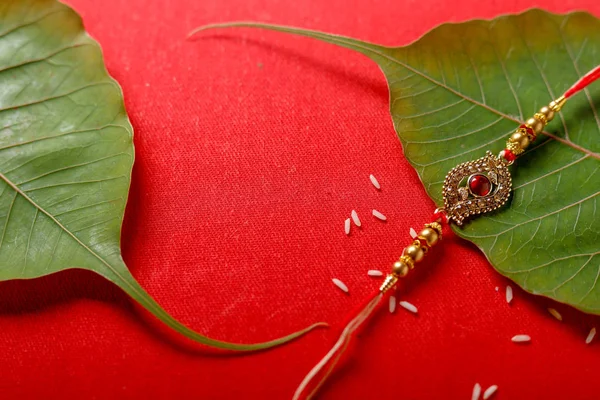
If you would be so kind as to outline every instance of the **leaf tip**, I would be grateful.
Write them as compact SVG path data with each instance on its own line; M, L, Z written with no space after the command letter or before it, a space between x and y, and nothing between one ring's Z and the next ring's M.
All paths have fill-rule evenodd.
M211 24L203 25L194 29L187 34L186 40L191 40L195 36L201 32L213 29L232 27L238 25L242 25L245 23L241 22L243 23L215 23Z
M210 29L214 25L210 24L208 25L204 25L196 28L189 32L186 37L186 40L190 40L191 39L197 34L203 31Z

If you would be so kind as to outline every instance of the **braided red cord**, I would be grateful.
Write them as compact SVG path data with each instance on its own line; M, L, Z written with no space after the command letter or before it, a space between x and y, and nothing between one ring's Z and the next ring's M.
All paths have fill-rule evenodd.
M596 80L600 78L600 65L599 65L584 76L572 86L564 93L564 97L567 98L571 97L574 94L578 92Z

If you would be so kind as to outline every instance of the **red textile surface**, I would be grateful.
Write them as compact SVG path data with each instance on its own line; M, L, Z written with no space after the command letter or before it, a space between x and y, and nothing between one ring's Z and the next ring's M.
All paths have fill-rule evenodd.
M600 15L600 4L596 0L535 2L527 0L491 1L400 1L296 0L164 1L72 0L68 2L83 16L87 29L103 46L109 71L123 86L128 111L135 129L136 162L123 236L124 257L137 279L170 313L203 334L222 340L252 342L270 339L322 320L336 325L380 282L365 275L369 268L387 269L406 243L409 228L425 223L434 207L402 153L389 117L386 83L377 66L361 55L308 39L258 30L225 30L191 43L183 39L192 28L207 23L234 20L258 20L319 29L391 45L408 43L440 23L520 11L539 4L557 13L581 8ZM500 385L496 399L588 399L597 397L596 375L600 356L600 342L586 347L583 339L599 319L516 290L512 306L505 303L503 291L508 281L496 274L476 247L450 236L408 283L405 299L419 306L420 315L380 312L363 333L350 358L321 393L323 399L468 399L475 382ZM257 354L234 357L217 356L161 327L118 289L91 273L71 271L36 280L0 284L0 398L45 398L112 399L116 398L289 399L300 380L336 340L337 329L319 330L287 346ZM342 224L353 207L363 219L363 228L345 237ZM517 333L531 334L533 342L522 347L509 340ZM330 282L336 276L350 286L350 295L341 294ZM551 304L563 313L565 321L559 324L545 310ZM374 207L389 217L385 224L369 215ZM380 180L382 191L375 191L368 178L371 172Z

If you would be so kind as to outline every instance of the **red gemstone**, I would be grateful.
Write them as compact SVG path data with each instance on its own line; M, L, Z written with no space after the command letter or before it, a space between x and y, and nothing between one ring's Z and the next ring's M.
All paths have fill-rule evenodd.
M477 196L485 196L489 194L491 190L491 183L488 177L484 175L478 174L471 176L468 182L469 188L472 193Z
M512 162L516 159L516 155L510 150L509 149L505 149L502 151L502 155L507 161Z

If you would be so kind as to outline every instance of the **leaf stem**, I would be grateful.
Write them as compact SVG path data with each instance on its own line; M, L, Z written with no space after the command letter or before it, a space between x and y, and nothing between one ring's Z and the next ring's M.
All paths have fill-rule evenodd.
M3 181L16 192L15 196L20 195L35 207L36 213L41 212L48 217L74 240L100 261L105 267L103 272L90 268L86 268L98 273L118 286L160 320L176 331L193 340L206 345L228 350L241 351L253 351L266 349L286 343L299 337L318 327L327 327L327 323L316 323L304 329L281 338L262 343L248 344L236 344L212 339L204 336L185 326L170 315L142 288L123 262L116 266L111 264L84 243L51 214L39 205L21 189L4 175L0 172L0 181Z
M226 350L248 352L268 349L288 342L296 339L311 331L316 328L324 327L328 327L328 324L320 322L283 337L265 342L249 344L232 343L213 339L202 335L182 324L167 312L146 292L138 282L130 273L128 269L121 271L119 279L115 279L114 276L103 276L117 285L159 320L177 332L190 339L205 345Z
M187 39L190 39L199 33L209 30L240 27L264 29L308 37L320 40L327 43L341 46L362 53L378 64L374 56L382 58L390 62L401 66L417 74L435 84L470 102L517 124L522 124L523 122L476 100L469 97L446 85L428 76L422 72L407 64L401 62L397 59L377 49L393 49L392 47L382 46L340 35L320 32L312 30L287 26L246 21L235 22L219 23L204 25L193 30L188 34ZM581 152L593 158L600 160L600 154L591 151L566 139L557 136L548 132L541 133L563 144Z

